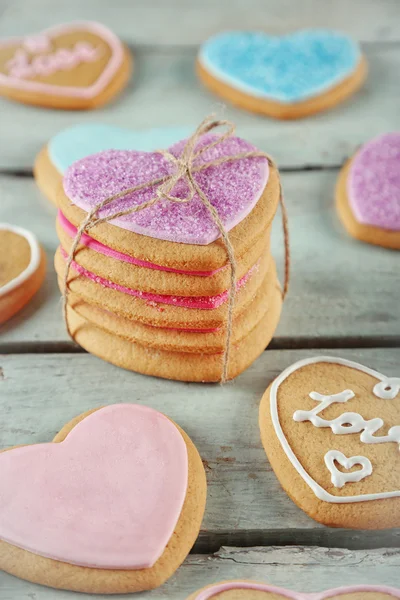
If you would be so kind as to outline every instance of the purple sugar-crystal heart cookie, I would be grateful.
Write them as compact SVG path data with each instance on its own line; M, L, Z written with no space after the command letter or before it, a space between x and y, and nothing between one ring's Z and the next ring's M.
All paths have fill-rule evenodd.
M79 160L67 169L64 179L64 190L71 202L85 211L89 211L102 201L119 192L173 173L176 166L159 152L147 152L108 150ZM226 162L194 173L194 179L216 210L226 230L230 230L243 220L253 209L267 184L269 172L268 161L263 157L247 157ZM173 202L163 198L153 205L137 213L121 216L109 222L130 231L158 239L188 244L207 245L217 239L220 234L200 196L196 194L191 201L184 203ZM194 160L194 166L213 161L219 158L257 150L253 145L238 137L230 137L209 149ZM147 187L116 200L98 212L103 217L148 201L156 196L157 185ZM180 180L170 194L179 198L185 198L189 192L187 182ZM187 141L183 139L168 150L174 157L180 157ZM206 134L196 144L196 151L218 138L213 134Z
M355 217L360 223L390 230L400 230L400 132L392 132L378 137L365 144L357 153L352 161L347 181L347 190L349 202Z

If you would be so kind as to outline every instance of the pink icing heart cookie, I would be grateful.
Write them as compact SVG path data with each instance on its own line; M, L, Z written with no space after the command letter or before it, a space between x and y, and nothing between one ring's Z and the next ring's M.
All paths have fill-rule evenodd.
M259 419L262 441L272 467L286 492L305 512L318 521L329 526L368 529L381 529L400 526L400 377L389 377L355 362L335 357L317 357L299 361L282 372L268 388L261 401Z
M65 426L52 442L13 448L0 453L0 569L22 578L53 587L91 593L118 593L142 591L159 586L172 575L187 555L197 536L205 507L206 485L204 469L196 448L188 437L176 424L160 413L147 407L133 404L117 404L91 411L78 417Z
M349 234L362 241L394 249L400 249L400 132L392 132L373 139L362 146L350 161L345 164L339 176L336 188L336 205L339 217Z
M265 600L349 600L392 600L395 598L400 598L400 589L391 587L384 585L380 586L376 585L361 585L342 587L311 594L297 592L262 583L251 581L243 581L236 580L232 581L226 581L208 586L191 595L187 600L261 600L265 598Z
M0 94L16 101L53 108L70 109L88 109L103 105L119 94L128 82L132 68L132 58L130 52L108 28L96 22L74 22L69 24L55 26L39 33L21 38L11 38L0 41Z
M0 324L5 322L25 306L39 289L44 280L46 268L46 256L35 236L25 229L4 223L0 223Z

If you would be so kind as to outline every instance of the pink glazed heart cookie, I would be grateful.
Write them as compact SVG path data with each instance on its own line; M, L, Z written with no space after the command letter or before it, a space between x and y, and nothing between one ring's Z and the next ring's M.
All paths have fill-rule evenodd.
M245 581L233 580L219 583L208 586L189 596L188 600L289 600L384 600L391 600L400 598L400 589L387 586L367 585L360 585L336 588L318 593L307 594L293 591L262 583L251 581Z
M106 26L93 22L74 22L69 24L59 25L29 36L0 40L0 94L16 101L52 108L58 108L70 110L94 108L105 104L121 92L128 82L132 68L132 58L130 52Z
M400 249L400 132L392 132L378 137L363 145L351 160L346 163L339 176L336 189L336 205L339 217L347 231L355 238L368 243L395 249Z
M0 453L0 569L22 578L52 587L90 593L126 593L152 589L162 584L180 565L190 550L198 534L205 506L206 490L205 473L197 450L186 434L172 421L155 410L135 404L117 404L84 413L65 426L52 442L13 448Z
M400 377L389 377L360 364L341 358L322 356L299 361L282 372L268 388L261 401L259 419L262 441L269 460L282 486L295 503L314 519L328 526L367 529L380 529L400 526Z

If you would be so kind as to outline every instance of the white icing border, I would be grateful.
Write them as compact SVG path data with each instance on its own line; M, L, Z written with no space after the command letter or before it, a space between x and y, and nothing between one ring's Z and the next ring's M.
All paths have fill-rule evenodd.
M400 490L367 494L352 496L335 496L329 493L312 478L303 467L291 448L288 441L283 432L279 419L277 401L277 395L278 389L282 382L286 380L289 376L302 367L312 364L319 363L330 363L343 365L366 373L381 381L388 379L380 373L353 361L336 357L320 356L311 358L301 360L293 364L286 369L276 378L272 384L270 394L270 410L272 423L276 434L287 457L290 461L295 469L319 499L331 503L348 503L382 499L387 498L400 496Z
M30 257L30 261L27 267L18 275L4 285L0 287L0 298L9 293L26 281L39 267L41 258L41 248L35 235L29 231L20 227L5 223L0 223L0 231L10 231L25 238L29 244L31 256Z

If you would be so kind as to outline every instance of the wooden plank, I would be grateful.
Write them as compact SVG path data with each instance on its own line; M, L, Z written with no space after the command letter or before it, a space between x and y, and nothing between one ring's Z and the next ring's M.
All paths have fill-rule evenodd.
M283 173L283 181L288 209L291 235L292 267L291 287L274 343L287 345L336 343L343 345L343 338L351 339L351 345L364 345L365 338L380 346L386 337L394 343L400 339L400 317L396 287L393 283L398 272L398 256L395 252L357 242L346 235L335 214L332 200L337 172L317 172ZM61 318L60 297L52 264L53 256L57 243L54 227L55 209L42 197L31 179L2 176L0 180L0 220L28 227L36 233L48 252L49 264L46 284L30 305L0 329L0 350L9 351L8 344L55 342L68 342ZM279 266L283 265L283 247L279 215L275 223L272 247Z
M156 0L150 3L145 0L117 0L111 3L106 0L72 0L54 3L50 0L36 0L33 12L29 0L20 0L9 3L8 9L3 15L0 31L0 35L17 35L36 32L55 23L81 19L94 19L105 23L126 40L138 44L169 45L196 45L212 34L228 29L263 29L273 34L281 34L300 28L319 27L340 29L364 41L399 40L398 20L399 16L399 6L396 0L382 0L378 1L352 0L350 7L347 0L323 0L316 5L315 0L304 0L300 3L289 0L247 0L245 8L241 0L202 0L204 2L175 0L167 2Z
M140 51L137 55L137 71L131 84L118 101L99 110L83 112L65 111L51 111L15 103L0 99L1 123L0 170L31 170L36 153L60 130L77 123L90 122L112 124L140 129L162 126L195 126L209 113L216 112L234 121L237 125L239 135L253 141L259 148L272 154L283 169L297 169L313 166L338 166L364 141L384 131L400 129L400 115L397 109L397 100L400 94L400 84L398 76L400 69L400 45L367 48L366 52L370 67L370 75L364 88L350 101L333 110L305 120L290 122L281 122L237 110L230 106L223 108L220 100L213 96L198 83L194 71L195 50L189 49ZM63 6L70 3L57 3Z
M126 401L149 405L166 413L186 430L198 448L206 468L209 488L207 508L197 549L208 552L224 544L312 544L359 548L383 546L400 546L400 530L364 532L324 528L304 514L283 492L268 462L260 441L258 425L258 405L263 393L271 380L290 364L311 354L306 351L266 351L245 373L227 385L187 384L147 377L121 370L87 354L1 355L0 408L0 449L18 444L37 443L51 440L60 428L73 417L97 406ZM399 374L400 350L374 350L359 351L338 350L337 355L353 359L382 371L389 376Z
M206 585L229 579L252 579L298 591L309 592L323 591L333 587L364 584L399 586L400 555L398 551L384 548L373 551L351 551L347 550L292 546L279 548L275 547L263 548L258 547L246 548L237 548L223 547L213 555L190 555L172 578L163 586L151 592L135 594L135 600L186 600L190 594ZM4 573L0 573L0 600L62 600L90 598L100 600L105 596L76 594L53 590L25 582ZM119 595L112 597L116 600L123 600L126 596Z

